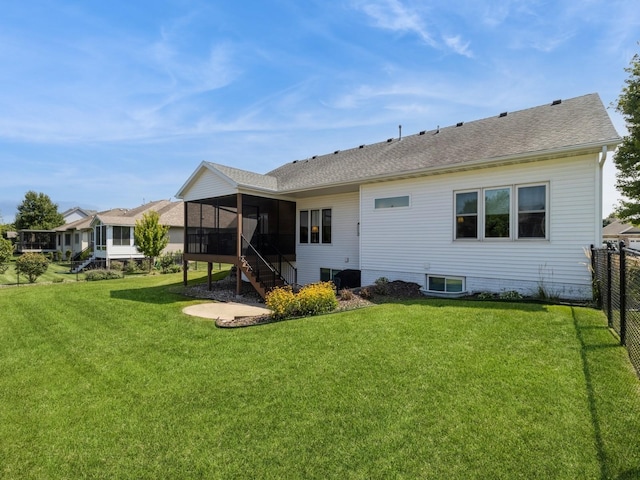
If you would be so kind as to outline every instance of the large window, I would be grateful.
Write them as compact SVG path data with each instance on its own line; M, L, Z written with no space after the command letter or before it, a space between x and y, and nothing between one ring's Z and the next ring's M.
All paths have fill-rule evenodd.
M456 238L477 238L478 234L478 191L473 191L471 192L464 192L456 193L455 201L456 217Z
M499 188L497 189L489 189L485 190L485 227L484 234L485 238L510 238L510 202L511 192L510 188Z
M547 234L548 214L548 191L547 184L537 184L533 185L523 185L507 186L469 191L454 192L455 224L454 231L455 239L544 239L548 238Z
M131 235L131 231L130 227L126 227L114 226L113 229L113 245L125 246L129 246L131 242L130 243Z
M96 227L95 232L95 239L96 249L100 250L104 250L106 247L106 226L104 225L100 225Z
M299 239L300 243L325 244L331 243L332 235L332 209L315 209L313 210L304 210L300 211L299 219Z
M535 185L533 186L527 186L519 187L517 196L518 206L518 238L546 238L546 185Z

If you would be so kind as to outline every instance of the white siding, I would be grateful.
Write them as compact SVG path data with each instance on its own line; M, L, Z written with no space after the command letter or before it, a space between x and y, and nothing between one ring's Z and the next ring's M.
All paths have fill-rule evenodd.
M299 211L304 210L332 208L332 244L300 244L297 230L296 262L298 269L298 283L305 284L320 281L320 268L329 268L337 270L352 269L359 269L359 240L358 233L359 211L359 197L358 193L330 196L325 196L302 199L297 201L296 224L299 228Z
M361 188L361 263L363 285L372 283L381 276L412 281L426 286L426 274L460 276L467 277L467 291L492 291L517 290L525 294L533 294L541 285L548 293L568 298L582 298L590 295L590 279L583 248L598 242L600 233L597 229L598 193L594 191L597 172L597 156L592 155L510 166L366 185ZM472 189L525 184L548 181L549 201L546 212L549 217L549 240L513 240L505 241L479 240L454 241L454 191ZM411 195L410 207L374 210L374 198L389 197Z
M227 195L233 194L237 192L237 190L225 180L208 169L204 169L194 180L190 187L183 194L183 200L188 201L203 199Z

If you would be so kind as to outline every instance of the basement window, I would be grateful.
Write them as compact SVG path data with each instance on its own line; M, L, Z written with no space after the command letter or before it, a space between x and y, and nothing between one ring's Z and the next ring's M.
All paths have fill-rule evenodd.
M439 276L431 275L427 275L427 289L429 292L446 293L457 294L465 291L465 277Z

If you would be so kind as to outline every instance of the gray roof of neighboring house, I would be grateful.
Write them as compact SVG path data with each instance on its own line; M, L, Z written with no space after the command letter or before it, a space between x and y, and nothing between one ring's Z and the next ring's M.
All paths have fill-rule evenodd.
M605 226L602 231L603 236L635 235L640 235L640 227L635 226L631 224L621 222L620 220L614 220L613 222Z
M106 225L127 226L134 226L137 220L141 219L146 212L155 211L160 215L160 224L172 227L180 227L184 226L184 207L182 201L172 202L169 200L161 200L150 202L130 210L122 209L115 209L99 213L95 215L94 219Z
M620 139L598 95L594 93L519 111L498 114L493 117L464 123L381 142L287 163L263 175L209 162L203 162L207 167L220 173L238 186L282 193L295 192L397 177L418 175L450 169L468 168L479 165L522 160L540 155L585 149L593 150L618 144ZM187 187L188 181L178 195Z

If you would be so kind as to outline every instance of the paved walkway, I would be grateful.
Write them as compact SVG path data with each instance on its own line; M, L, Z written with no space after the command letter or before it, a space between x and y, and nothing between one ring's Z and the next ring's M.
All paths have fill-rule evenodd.
M234 320L235 318L259 316L272 313L269 309L260 306L233 302L213 302L189 306L184 308L183 312L188 315L204 318L218 320Z

